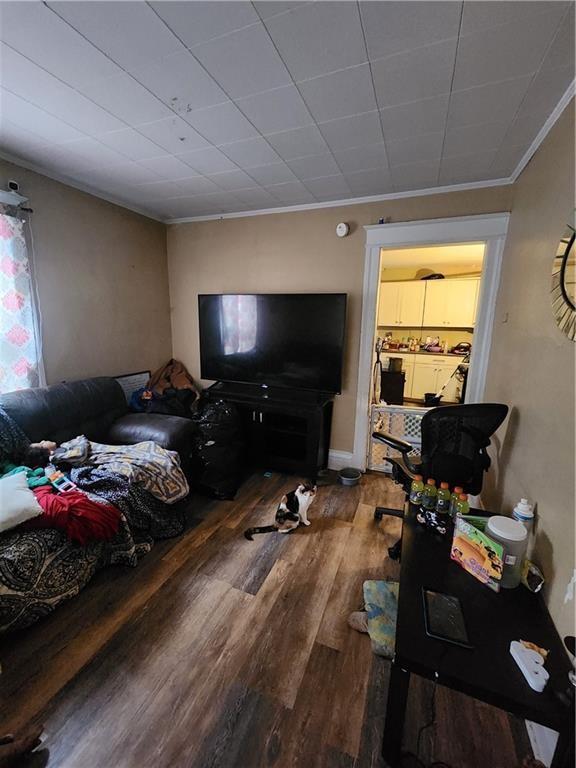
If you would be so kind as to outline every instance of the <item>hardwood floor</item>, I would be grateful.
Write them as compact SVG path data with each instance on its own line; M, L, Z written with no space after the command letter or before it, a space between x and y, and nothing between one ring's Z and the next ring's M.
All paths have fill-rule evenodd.
M386 517L378 526L373 519L374 504L400 505L401 495L387 478L372 473L353 489L331 484L320 488L310 514L312 525L288 536L263 534L250 543L241 535L245 527L270 522L281 493L294 487L293 477L252 475L233 502L214 502L195 496L190 503L191 528L178 539L158 543L136 569L111 568L99 573L82 594L27 631L0 638L0 734L37 719L45 724L46 735L43 754L21 765L83 768L384 768L379 753L390 663L372 654L368 637L350 630L345 622L350 611L361 607L364 579L397 577L398 565L387 557L387 547L398 537L400 521ZM453 768L514 768L530 750L523 724L484 704L439 687L436 693L437 723L422 734L421 760L444 760ZM409 698L405 748L415 752L418 732L430 717L431 685L414 677Z

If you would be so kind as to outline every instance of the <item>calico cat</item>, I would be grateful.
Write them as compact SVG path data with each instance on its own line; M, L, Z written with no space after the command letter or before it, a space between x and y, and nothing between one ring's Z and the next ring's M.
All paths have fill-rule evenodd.
M315 497L317 489L316 485L308 483L299 485L296 489L283 496L278 506L275 517L275 523L267 526L252 527L245 530L244 536L252 542L254 534L273 532L289 533L301 523L307 527L311 524L307 516L307 512Z

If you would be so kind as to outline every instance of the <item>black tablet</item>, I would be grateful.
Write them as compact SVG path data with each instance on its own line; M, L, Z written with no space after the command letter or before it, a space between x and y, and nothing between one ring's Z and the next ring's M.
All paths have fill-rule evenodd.
M460 601L457 597L423 588L423 597L426 633L431 637L442 640L467 648L473 648L469 641Z

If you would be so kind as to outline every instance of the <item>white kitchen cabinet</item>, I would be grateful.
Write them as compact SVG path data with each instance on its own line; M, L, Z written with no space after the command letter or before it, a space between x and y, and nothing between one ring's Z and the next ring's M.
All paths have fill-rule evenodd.
M382 282L380 286L378 318L378 325L387 327L400 326L412 328L421 327L424 310L424 302L426 287L423 281L399 281L397 282Z
M430 392L436 393L445 383L458 364L464 359L460 357L436 357L424 358L415 354L414 370L412 380L411 398L416 399L423 399L425 393ZM443 395L443 401L455 402L461 387L461 383L452 378Z
M438 376L436 367L429 364L415 363L412 381L411 397L415 399L424 399L424 393L436 392L437 382Z
M426 281L426 288L423 317L423 327L473 327L475 322L479 285L479 278L471 278L469 279L454 279L432 280Z

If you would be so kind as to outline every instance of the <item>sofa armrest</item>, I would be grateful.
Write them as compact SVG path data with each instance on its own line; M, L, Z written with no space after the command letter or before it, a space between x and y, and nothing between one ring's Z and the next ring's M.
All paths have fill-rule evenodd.
M183 461L189 457L192 445L192 439L196 428L194 422L182 417L162 414L148 413L125 414L114 422L108 433L108 440L113 444L127 445L150 440L169 450L178 451Z

